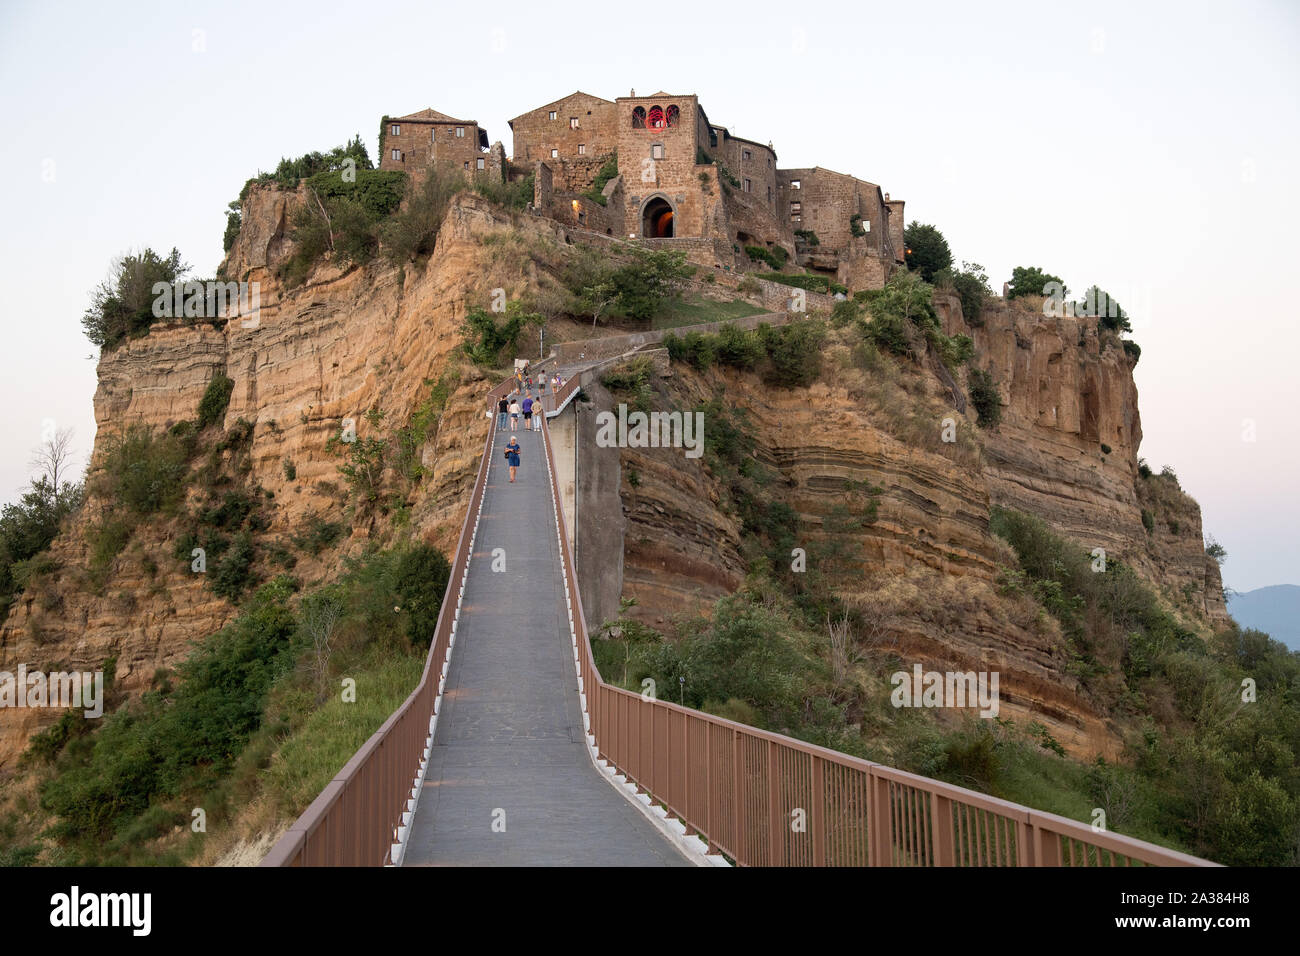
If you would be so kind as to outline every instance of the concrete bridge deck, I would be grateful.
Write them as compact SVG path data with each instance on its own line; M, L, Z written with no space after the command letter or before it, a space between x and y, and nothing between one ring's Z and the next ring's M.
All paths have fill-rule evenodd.
M569 631L554 513L540 432L525 432L520 426L521 466L512 485L503 451L511 432L497 432L481 518L429 765L402 865L524 865L687 866L692 864L630 801L603 778L593 764L585 740ZM493 572L493 550L504 549L505 572Z

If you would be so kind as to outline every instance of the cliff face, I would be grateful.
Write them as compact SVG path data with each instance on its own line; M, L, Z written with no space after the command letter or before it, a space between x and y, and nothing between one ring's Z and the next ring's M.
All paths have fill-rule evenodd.
M730 406L745 409L758 460L776 477L769 493L798 513L809 550L837 534L857 567L841 594L876 624L867 640L886 644L904 658L941 669L999 669L1005 714L1035 718L1076 754L1116 752L1118 739L1066 673L1061 634L1028 600L998 593L998 567L1012 560L988 529L989 507L997 503L1036 514L1089 548L1102 547L1138 568L1190 619L1211 624L1225 619L1218 569L1202 552L1198 507L1170 482L1137 479L1140 422L1128 358L1086 323L993 305L979 328L968 328L954 299L940 307L947 332L971 334L981 360L1003 389L1003 422L994 433L973 428L974 412L953 410L951 393L931 371L899 373L892 362L861 370L843 343L827 348L825 380L807 389L770 389L751 376L717 370L701 375L679 368L669 388L677 407L691 407L722 390ZM105 439L136 423L160 429L195 416L200 397L217 371L235 381L224 423L253 422L247 483L270 492L268 540L285 542L316 516L353 524L352 537L321 555L300 554L294 573L307 584L333 574L342 557L389 530L385 523L345 518L338 456L325 448L346 417L356 419L358 439L371 433L364 412L382 408L384 434L402 425L452 363L465 311L500 286L510 295L541 284L535 250L564 246L563 230L534 217L511 216L470 195L454 202L428 267L317 268L305 286L286 291L275 272L293 249L286 231L300 194L255 186L245 201L242 229L225 266L228 277L261 283L259 323L162 324L101 357L95 403L98 460ZM90 523L113 502L92 501L51 548L58 569L35 580L0 627L0 669L96 669L115 657L118 691L135 694L238 612L173 557L178 523L159 519L138 528L98 593L86 580ZM622 451L624 594L639 598L639 614L656 624L735 589L744 577L740 523L702 463L669 450ZM480 401L489 384L478 372L461 368L434 437L420 451L427 475L407 498L414 533L450 552L467 502L487 424ZM56 711L0 708L0 769L10 769L31 734L59 718ZM847 532L832 531L847 504L861 511L867 500L845 482L867 482L877 488L875 520ZM938 440L946 417L960 423L958 442Z
M211 376L222 371L235 381L224 424L243 418L254 424L247 485L272 492L266 540L285 542L314 516L344 522L339 456L324 447L346 416L355 419L359 440L373 431L363 415L372 406L384 410L383 435L404 424L448 364L468 302L477 302L479 277L497 272L491 285L511 288L512 271L491 259L481 237L511 229L509 218L469 196L450 212L428 269L402 270L379 265L345 271L325 265L302 287L288 293L275 276L275 268L291 250L285 227L298 196L284 191L256 186L246 199L242 230L226 265L229 277L261 283L261 311L257 328L245 328L239 319L206 325L164 325L101 356L95 400L97 462L107 438L136 423L161 429L194 416ZM174 664L238 612L173 557L177 522L153 521L138 527L127 547L114 561L101 594L86 582L89 523L113 502L91 501L51 547L60 569L38 580L16 603L0 632L0 669L96 669L115 657L117 690L130 695L147 688L156 669ZM420 451L427 473L409 502L414 533L449 551L454 547L487 427L480 400L489 383L467 369L448 401L435 438ZM2 708L0 712L0 768L10 768L29 736L59 718L55 710ZM342 553L357 550L382 527L362 524L343 545L316 558L301 553L293 573L307 583L333 573ZM292 462L297 474L289 480L285 463ZM265 577L279 569L259 567Z
M996 303L975 329L964 323L957 300L940 300L946 332L972 336L980 364L991 372L1002 392L1002 423L993 431L974 428L975 410L959 413L942 381L927 370L884 381L893 366L879 365L856 378L840 344L828 347L822 381L807 390L765 389L754 376L720 368L701 375L680 364L668 389L671 407L688 409L720 393L727 405L745 408L757 458L778 476L769 491L800 516L800 546L810 550L833 534L846 544L858 567L841 581L841 597L863 611L873 633L861 637L890 646L906 662L940 670L999 670L1005 715L1040 722L1075 755L1118 754L1119 734L1065 670L1069 657L1058 628L1022 598L1000 593L997 569L1016 560L989 531L989 507L999 505L1037 515L1075 541L1131 564L1163 593L1188 622L1202 630L1225 622L1217 565L1202 550L1199 508L1174 486L1137 478L1141 430L1130 360L1116 344L1103 349L1094 321L1044 318L1041 313ZM726 495L701 462L684 459L681 450L623 450L625 535L624 593L637 599L637 615L656 626L734 589L744 580L740 520L718 508ZM845 535L830 529L860 492L846 491L846 482L865 482L879 487L875 520ZM936 441L948 417L964 424L955 443ZM1167 517L1148 535L1141 514L1158 506Z

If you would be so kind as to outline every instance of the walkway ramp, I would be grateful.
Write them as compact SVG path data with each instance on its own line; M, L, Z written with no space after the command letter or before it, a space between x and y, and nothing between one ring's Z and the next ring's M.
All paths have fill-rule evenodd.
M595 769L585 741L549 480L540 432L516 432L522 452L516 483L510 483L504 450L510 431L496 433L476 542L469 565L459 625L428 769L412 823L403 865L530 865L690 866L674 845Z

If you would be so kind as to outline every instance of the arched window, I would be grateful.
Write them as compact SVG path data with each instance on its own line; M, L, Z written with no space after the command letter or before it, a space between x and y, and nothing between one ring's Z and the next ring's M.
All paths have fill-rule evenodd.
M647 124L649 129L662 129L665 127L664 112L660 106L656 105L651 107L647 116Z
M679 107L676 105L670 105L667 110L666 115L666 122L668 127L675 127L679 121Z
M632 112L632 128L637 129L642 129L646 128L646 113L643 107L637 106Z

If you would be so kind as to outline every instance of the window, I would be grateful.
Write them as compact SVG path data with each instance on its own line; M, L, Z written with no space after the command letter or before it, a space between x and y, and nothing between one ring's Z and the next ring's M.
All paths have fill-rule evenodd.
M647 126L651 129L663 129L665 125L664 113L661 107L656 105L651 107L647 115Z
M463 166L466 171L468 171L470 167L468 161L464 161Z
M792 180L790 186L791 189L795 190L799 190L801 187L801 180Z
M456 127L455 132L456 138L464 138L464 127Z
M770 156L767 159L767 165L770 169L772 165L772 160Z
M657 160L664 158L664 148L662 144L653 144L651 154L652 158Z
M742 159L745 161L749 161L751 158L751 150L742 150Z
M558 158L558 149L553 148L550 152L551 158Z
M769 185L767 188L767 199L770 204L772 200L772 187Z
M637 129L642 129L646 128L646 112L643 107L637 106L632 112L632 128Z
M578 155L585 155L585 148L586 150L585 144L578 144Z
M790 202L790 212L793 216L801 213L801 202Z
M569 123L571 129L575 129L579 128L579 118L575 116L576 117L570 117Z
M743 180L743 188L744 192L752 192L752 184L750 179L747 178Z
M401 151L397 149L393 149L391 152L391 160L401 162Z
M557 111L549 111L548 119L553 121L557 119Z
M801 216L797 215L792 215L791 220L792 224L800 224L802 221Z
M670 105L667 110L666 117L666 123L668 127L674 127L678 125L680 112L678 106L674 105Z
M392 124L390 127L390 134L395 136L400 134L400 124Z
M476 166L477 170L485 170L485 162L484 158L478 158L476 161Z

